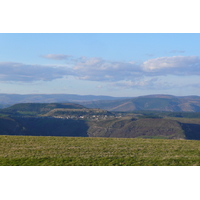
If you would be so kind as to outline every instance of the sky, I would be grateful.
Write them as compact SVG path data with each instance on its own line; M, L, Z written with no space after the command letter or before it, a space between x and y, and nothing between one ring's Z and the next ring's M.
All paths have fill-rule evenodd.
M0 33L0 93L31 94L57 94L104 95L120 97L124 96L131 97L152 94L166 94L182 96L189 95L200 95L200 33Z
M191 95L200 95L200 33L198 23L198 5L196 1L192 0L190 4L180 1L171 0L159 2L154 0L150 1L142 0L133 4L132 1L124 0L123 3L119 1L83 1L76 0L66 5L66 1L58 0L56 4L50 1L40 0L31 1L27 3L22 0L17 1L9 0L1 5L0 17L1 21L0 32L0 93L29 94L68 94L91 95L105 95L119 97L133 97L151 94L167 94L180 96Z

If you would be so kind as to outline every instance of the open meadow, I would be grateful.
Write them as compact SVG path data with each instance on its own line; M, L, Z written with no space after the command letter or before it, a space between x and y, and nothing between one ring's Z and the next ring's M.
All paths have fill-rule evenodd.
M48 136L50 137L38 136L0 136L0 165L3 166L200 166L200 141L190 140L180 140L158 139L121 138L75 137L56 137Z

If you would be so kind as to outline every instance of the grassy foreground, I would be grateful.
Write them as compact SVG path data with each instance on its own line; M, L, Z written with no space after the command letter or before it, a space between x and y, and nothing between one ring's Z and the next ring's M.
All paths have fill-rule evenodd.
M152 139L108 138L62 137L23 136L0 136L0 165L3 166L171 166L187 166L200 165L200 141L190 140L178 140L156 139Z

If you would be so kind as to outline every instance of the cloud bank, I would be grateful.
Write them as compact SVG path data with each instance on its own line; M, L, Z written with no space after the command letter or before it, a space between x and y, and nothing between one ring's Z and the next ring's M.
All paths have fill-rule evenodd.
M32 82L35 81L51 81L57 79L63 78L69 75L71 75L81 80L96 81L102 82L106 82L111 85L116 87L127 88L150 88L155 89L160 87L165 88L176 87L176 85L171 82L162 81L161 78L162 77L171 75L179 77L194 76L200 76L200 60L198 56L173 56L171 57L161 57L154 59L150 59L140 64L137 64L133 62L115 61L110 61L95 57L93 58L89 58L83 57L69 61L70 65L69 68L69 64L65 66L59 65L55 66L37 65L31 65L22 63L6 62L0 62L0 81ZM67 55L55 54L49 54L44 57L49 59L62 60L71 57ZM200 85L196 83L192 85Z
M29 65L21 63L9 62L0 62L0 81L4 81L6 82L10 81L23 82L43 81L51 81L55 79L63 78L64 75L69 75L73 74L71 70L68 68L51 66L37 65Z
M139 66L134 63L128 62L117 62L107 61L100 58L92 58L88 59L84 59L74 65L73 70L75 74L76 77L80 79L96 81L117 81L136 76L141 75L141 70Z
M200 75L200 59L196 56L175 56L171 57L162 57L154 59L149 60L143 63L141 66L144 72L146 72L147 75L151 75L151 72L154 76L159 75L169 74L176 75Z

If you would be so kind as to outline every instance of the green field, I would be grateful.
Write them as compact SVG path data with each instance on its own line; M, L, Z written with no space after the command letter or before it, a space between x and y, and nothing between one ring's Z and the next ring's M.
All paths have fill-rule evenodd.
M0 143L1 147L0 158L0 165L3 166L200 166L200 141L190 140L174 140L162 139L116 138L96 138L74 137L54 137L32 136L0 136Z

